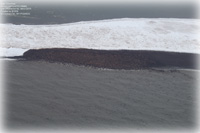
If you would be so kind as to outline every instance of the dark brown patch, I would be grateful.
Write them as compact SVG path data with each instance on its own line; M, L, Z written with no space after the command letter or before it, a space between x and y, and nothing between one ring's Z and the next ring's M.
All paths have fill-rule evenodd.
M194 59L199 56L198 54L182 53L171 52L151 51L143 51L137 50L139 51L127 50L102 50L80 49L74 49L58 48L55 48L51 49L46 49L30 50L24 53L23 57L27 60L43 60L53 62L70 63L78 65L82 65L89 66L104 68L119 69L141 69L153 67L175 67L188 68L197 69L196 60Z

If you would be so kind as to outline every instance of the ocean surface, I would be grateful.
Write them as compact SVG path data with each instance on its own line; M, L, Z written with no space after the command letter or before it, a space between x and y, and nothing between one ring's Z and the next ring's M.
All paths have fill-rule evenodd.
M4 20L3 23L24 24L53 24L70 23L82 21L99 20L107 19L122 18L197 18L197 6L193 3L180 3L172 4L174 3L164 4L153 3L141 4L131 4L123 3L119 4L115 3L107 4L91 4L87 3L73 4L62 3L46 4L36 4L25 2L21 3L16 4L26 5L32 10L28 11L24 11L31 14L27 16L19 16L21 15L13 16L3 16Z

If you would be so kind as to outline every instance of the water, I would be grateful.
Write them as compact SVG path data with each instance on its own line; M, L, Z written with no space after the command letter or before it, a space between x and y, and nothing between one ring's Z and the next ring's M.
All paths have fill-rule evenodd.
M123 18L197 18L196 11L197 13L197 7L193 4L189 3L175 4L167 4L169 5L163 4L127 4L111 4L107 5L103 4L98 5L86 4L75 5L69 4L60 4L62 3L50 5L42 4L34 4L28 3L27 6L33 8L30 12L31 15L27 16L5 16L3 17L4 19L3 23L26 24L54 24L69 23L81 21L100 20L104 19Z

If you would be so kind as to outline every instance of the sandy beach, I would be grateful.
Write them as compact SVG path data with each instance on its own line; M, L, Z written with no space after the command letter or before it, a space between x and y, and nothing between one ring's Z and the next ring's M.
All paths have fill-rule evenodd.
M22 129L27 128L110 128L139 128L143 129L158 128L168 129L179 128L194 128L196 122L195 101L196 83L199 82L196 76L199 72L195 70L183 69L161 69L161 68L137 70L121 70L105 69L80 66L69 64L55 63L51 63L43 61L28 61L4 60L6 71L5 79L6 110L5 123L7 128L18 128Z

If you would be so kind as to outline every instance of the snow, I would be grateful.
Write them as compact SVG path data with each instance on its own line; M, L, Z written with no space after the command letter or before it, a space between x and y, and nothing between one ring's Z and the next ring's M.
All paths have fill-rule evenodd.
M0 57L6 56L7 57L14 56L18 56L23 55L24 52L28 50L28 49L14 48L0 48Z
M198 35L198 31L200 20L198 19L184 19L162 18L150 19L140 18L142 19L134 18L125 18L121 19L117 19L81 22L65 24L47 25L25 25L3 24L0 25L0 28L3 28L2 33L5 37L0 37L1 47L4 48L8 48L8 51L3 54L16 55L20 55L26 50L30 49L53 48L84 48L93 49L116 50L124 49L129 50L145 50L168 51L180 52L195 53L200 53L200 39Z

